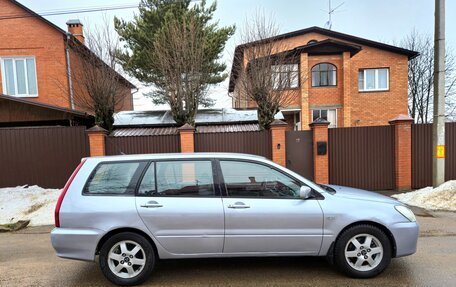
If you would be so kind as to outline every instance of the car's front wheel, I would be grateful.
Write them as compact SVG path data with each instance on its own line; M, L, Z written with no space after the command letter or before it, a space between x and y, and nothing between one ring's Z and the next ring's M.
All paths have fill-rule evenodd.
M155 253L153 248L149 241L142 236L138 234L130 232L125 232L123 233L116 234L105 242L100 250L99 263L102 271L106 278L113 283L118 285L129 286L141 284L150 276L155 264Z
M352 277L361 278L366 278L373 277L379 274L389 265L392 255L392 249L390 241L386 234L380 229L371 225L357 225L345 230L339 237L335 244L334 255L335 262L338 268L343 272Z

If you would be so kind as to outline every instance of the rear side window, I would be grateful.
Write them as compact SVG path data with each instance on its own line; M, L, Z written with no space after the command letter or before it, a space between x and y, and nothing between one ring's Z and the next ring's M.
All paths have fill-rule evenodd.
M118 195L134 194L135 187L140 175L146 164L145 162L112 162L108 163L100 163L90 177L84 190L84 194L95 194Z
M213 178L212 165L211 161L167 161L165 162L156 162L155 165L151 164L145 174L138 191L138 195L151 196L198 196L205 197L214 195L214 182ZM155 180L154 173L157 175Z

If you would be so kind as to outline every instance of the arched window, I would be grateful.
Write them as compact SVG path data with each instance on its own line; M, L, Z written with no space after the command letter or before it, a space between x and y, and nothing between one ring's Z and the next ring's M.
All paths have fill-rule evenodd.
M318 42L317 40L313 39L309 41L308 40L307 44L314 44Z
M314 66L311 71L312 75L312 86L314 87L327 86L336 86L337 80L336 82L337 72L336 68L333 64L327 63L321 63Z

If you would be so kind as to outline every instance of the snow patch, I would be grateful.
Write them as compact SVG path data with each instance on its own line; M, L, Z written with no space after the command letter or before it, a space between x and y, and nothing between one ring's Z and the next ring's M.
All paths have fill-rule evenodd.
M54 225L54 212L57 200L60 194L60 189L45 189L35 185L33 186L22 186L7 188L0 188L0 224L6 224L29 219L31 226L44 225Z
M456 180L452 180L444 183L436 188L427 187L411 192L393 195L393 197L406 204L419 207L430 210L437 210L456 211Z

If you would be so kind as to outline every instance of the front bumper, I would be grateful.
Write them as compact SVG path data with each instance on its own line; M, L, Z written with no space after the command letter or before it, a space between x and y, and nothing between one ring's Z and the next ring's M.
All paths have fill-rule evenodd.
M91 261L95 261L95 254L97 245L103 234L103 230L93 229L60 228L54 228L51 233L51 243L57 254L57 256L64 258Z
M400 257L410 255L415 253L417 249L417 244L419 233L419 225L415 222L406 222L402 223L397 223L389 227L394 237L396 244L396 257Z

